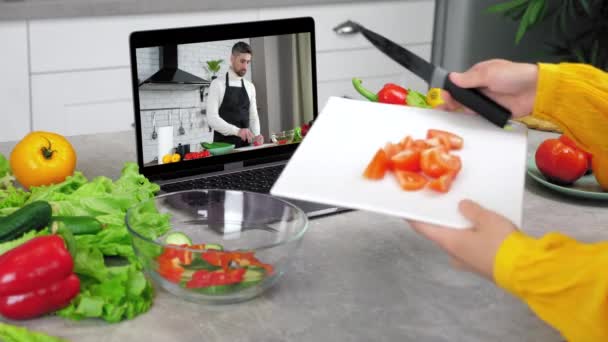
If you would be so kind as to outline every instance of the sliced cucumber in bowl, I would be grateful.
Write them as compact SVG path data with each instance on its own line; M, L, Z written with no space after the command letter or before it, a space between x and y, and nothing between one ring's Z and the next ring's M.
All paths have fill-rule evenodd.
M189 236L188 237L185 233L179 232L172 232L165 237L164 241L166 244L177 245L188 245L188 246L192 245L192 241Z

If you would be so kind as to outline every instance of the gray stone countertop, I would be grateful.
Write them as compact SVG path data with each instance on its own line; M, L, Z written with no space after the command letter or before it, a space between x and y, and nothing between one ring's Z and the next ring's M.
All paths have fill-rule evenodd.
M174 0L170 1L158 0L0 0L0 20L46 19L53 18L83 17L150 14L161 13L181 13L226 10L257 9L261 8L315 5L369 2L369 0L232 0L228 1L218 0Z
M361 211L354 211L313 220L304 238L292 271L267 293L248 302L223 306L206 306L183 301L160 290L150 311L132 320L110 325L100 320L69 321L54 316L25 322L26 327L75 341L121 342L126 341L317 341L468 341L563 341L558 333L538 319L522 302L474 275L457 271L451 267L448 258L432 244L412 232L403 220ZM525 188L523 229L536 237L556 229L583 241L608 240L608 201L589 201L564 196L548 189L527 178ZM118 133L71 137L79 155L78 168L89 178L102 174L116 179L124 162L135 160L135 139L132 131ZM545 138L553 134L531 131L529 135L529 153ZM0 153L8 155L14 143L1 143Z

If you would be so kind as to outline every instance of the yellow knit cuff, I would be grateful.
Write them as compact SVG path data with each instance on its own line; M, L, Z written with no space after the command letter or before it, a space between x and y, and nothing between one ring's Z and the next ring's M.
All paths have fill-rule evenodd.
M560 82L560 69L559 65L555 64L538 63L538 72L537 91L536 98L533 110L533 116L546 120L551 118L546 117L546 113L552 113L558 99L555 95L555 92Z
M515 231L508 236L502 243L497 252L494 263L494 279L497 285L503 288L513 294L518 295L516 280L511 276L515 270L517 260L521 255L524 252L531 249L531 245L535 243L537 240L519 231Z

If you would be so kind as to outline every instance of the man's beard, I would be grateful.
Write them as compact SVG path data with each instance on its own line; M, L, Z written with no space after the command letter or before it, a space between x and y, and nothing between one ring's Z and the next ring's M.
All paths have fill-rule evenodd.
M237 75L241 77L242 77L246 74L246 70L240 70L236 72Z

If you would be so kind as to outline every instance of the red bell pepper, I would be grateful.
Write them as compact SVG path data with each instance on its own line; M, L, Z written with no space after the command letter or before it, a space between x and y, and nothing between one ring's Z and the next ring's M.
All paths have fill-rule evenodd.
M15 320L19 320L28 319L40 316L46 313L52 312L67 306L70 302L80 291L80 283L79 279L74 273L69 276L50 285L41 287L32 291L21 294L10 295L0 297L0 313L5 317Z
M353 78L352 82L356 90L363 96L369 100L373 102L387 103L390 104L407 105L407 100L408 90L398 85L391 83L385 84L383 88L376 94L364 88L360 79Z
M35 238L3 254L0 258L0 314L11 319L24 319L33 318L59 309L69 304L70 300L78 294L80 287L79 279L73 273L73 260L65 246L62 238L56 235L50 235Z

